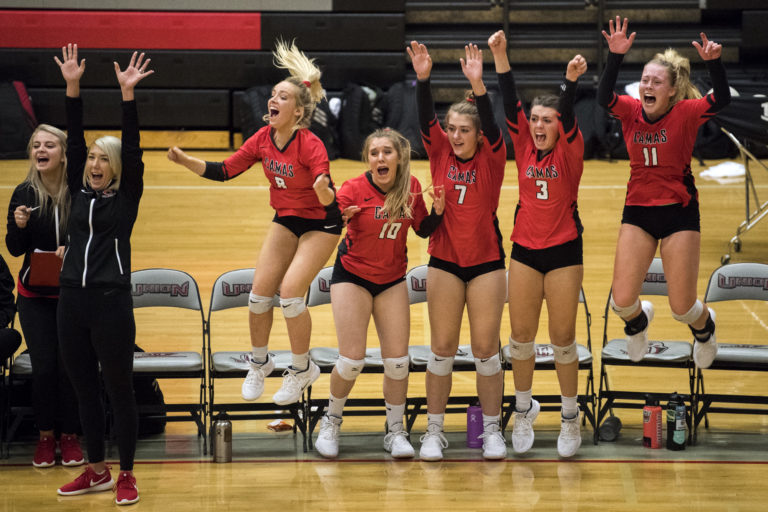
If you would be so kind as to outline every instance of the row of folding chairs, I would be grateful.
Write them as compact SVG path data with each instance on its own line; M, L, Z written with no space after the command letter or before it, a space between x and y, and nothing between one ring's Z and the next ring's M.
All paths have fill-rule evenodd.
M641 409L648 398L664 401L678 390L686 402L689 443L696 443L698 426L703 422L709 427L709 413L768 414L768 394L746 394L731 390L720 393L706 392L704 377L720 371L737 371L736 378L747 372L768 372L768 343L743 343L736 339L727 339L716 329L718 352L713 364L706 370L696 367L693 360L691 341L672 340L656 337L651 338L648 351L640 362L632 362L627 353L623 331L618 338L609 338L608 319L613 316L609 306L610 294L604 312L604 323L596 423L600 425L616 408ZM718 303L736 303L738 311L745 315L745 324L754 322L753 309L768 304L768 265L759 263L733 263L714 270L709 279L703 302L718 308ZM649 388L623 387L611 384L617 380L610 369L615 366L660 369L664 377L648 383ZM667 283L661 259L656 257L652 262L642 285L641 296L667 296ZM651 335L658 333L651 323ZM684 385L686 389L676 389L675 384Z

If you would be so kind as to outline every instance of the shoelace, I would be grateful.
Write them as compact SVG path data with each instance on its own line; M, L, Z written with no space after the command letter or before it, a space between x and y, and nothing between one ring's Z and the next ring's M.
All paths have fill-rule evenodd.
M330 439L334 439L338 437L338 433L340 428L340 424L337 424L330 420L324 417L318 437L323 438Z
M399 436L400 436L407 440L409 436L408 432L404 430L400 430L400 431L389 432L385 435L384 440L385 443L394 443L395 438Z
M114 486L113 491L120 489L130 489L135 488L135 477L129 474L125 475L121 474Z
M563 421L561 425L561 436L571 438L575 438L580 434L579 431L578 421Z
M430 431L428 430L425 434L420 437L420 442L423 444L429 439L434 437L438 440L442 448L447 448L448 444L447 440L441 431Z

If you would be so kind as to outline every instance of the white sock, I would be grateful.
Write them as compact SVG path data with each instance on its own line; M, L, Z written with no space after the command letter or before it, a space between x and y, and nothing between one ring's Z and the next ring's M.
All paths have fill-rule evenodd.
M309 352L304 352L306 353L298 354L292 353L292 368L300 372L308 369L309 365Z
M329 403L327 413L330 416L334 416L342 419L344 405L347 400L347 396L338 398L330 394L329 399Z
M385 402L386 412L387 428L389 432L399 431L404 430L403 418L405 410L405 403L399 405L395 405Z
M259 364L263 364L267 362L268 356L268 346L256 347L252 346L251 352L252 352L251 358L254 363Z
M437 425L440 431L443 431L444 419L444 413L440 414L432 414L428 413L428 429L430 425Z
M577 396L571 397L561 396L561 404L562 402L561 411L562 417L567 419L571 419L578 414L578 409Z
M532 388L527 391L521 391L515 390L515 395L516 403L515 408L517 412L527 412L531 406L532 398Z
M488 430L488 426L494 425L498 427L500 423L500 415L490 416L483 414L483 422L484 430Z

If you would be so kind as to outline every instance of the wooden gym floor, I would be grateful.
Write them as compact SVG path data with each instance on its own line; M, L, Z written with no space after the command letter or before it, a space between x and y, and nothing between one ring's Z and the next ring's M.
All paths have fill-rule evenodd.
M235 422L232 464L214 464L204 455L192 423L169 423L165 434L139 440L136 471L142 499L133 509L162 510L171 507L226 510L395 510L407 507L428 510L654 510L668 505L680 510L762 510L768 494L763 483L768 472L768 416L710 415L710 429L699 428L699 443L681 452L643 449L641 442L642 413L638 410L616 410L625 425L617 442L592 445L590 428L584 429L582 449L572 461L558 460L555 445L560 422L557 413L543 413L536 422L536 445L526 456L516 457L511 450L505 462L483 462L479 452L464 446L465 415L447 416L449 447L442 463L394 462L381 449L383 417L348 417L343 426L339 460L326 462L314 452L302 453L300 437L268 432L265 422ZM269 207L267 183L259 166L232 181L223 184L202 179L166 160L164 151L146 151L145 192L133 236L133 269L165 267L188 271L199 283L206 315L213 281L226 270L252 266L273 213ZM610 285L615 244L628 175L627 161L586 161L578 208L584 225L585 292L593 321L591 332L597 380L605 303ZM12 444L10 459L0 460L0 510L95 510L114 504L111 492L61 499L54 489L78 475L79 469L35 469L30 465L35 442L28 437ZM702 241L699 297L744 216L744 182L722 185L697 178L703 167L693 162L702 206ZM199 317L187 312L137 310L137 343L146 350L199 350L201 343ZM718 340L765 344L768 339L768 304L745 303L718 307ZM687 378L682 372L613 368L612 386L667 392L687 389ZM217 350L244 350L249 346L245 310L217 316L212 342ZM746 373L706 372L708 392L765 393L765 376ZM498 214L507 252L517 194L515 163L509 161ZM768 223L760 224L743 237L742 252L733 254L732 261L768 262ZM654 299L657 314L652 325L654 338L689 340L689 330L672 319L665 301ZM0 204L7 205L14 187L25 178L27 162L0 160ZM329 305L312 309L314 346L335 346L335 334ZM411 344L429 344L426 305L412 306ZM337 186L365 169L359 162L338 159L330 165ZM353 392L354 397L381 397L381 376L362 375ZM409 267L427 262L427 241L409 237ZM554 372L541 372L535 376L534 393L558 393ZM165 397L195 397L196 387L162 382ZM474 394L474 375L455 374L454 395ZM288 349L284 322L276 316L270 348ZM238 399L240 380L217 386L217 397ZM758 193L768 196L768 175L753 167ZM328 397L328 377L323 375L313 388L313 398ZM423 374L411 375L410 394L424 396ZM428 162L413 162L413 173L427 185ZM190 152L207 160L221 160L231 152L219 151ZM11 257L3 244L0 251L16 276L22 259ZM416 446L427 421L421 416L414 427L412 440ZM576 337L585 344L587 332L580 312ZM612 317L608 336L621 336L621 325ZM539 342L546 342L547 319L542 315ZM270 378L264 396L271 396L279 381ZM372 347L378 342L372 325L368 335ZM501 338L508 337L508 320L504 317ZM461 342L469 342L465 320Z

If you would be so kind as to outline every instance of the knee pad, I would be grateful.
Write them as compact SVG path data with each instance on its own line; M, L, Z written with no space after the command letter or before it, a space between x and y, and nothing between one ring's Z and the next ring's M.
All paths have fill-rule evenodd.
M365 365L364 359L358 360L353 360L340 355L335 363L335 367L339 376L343 379L349 381L354 381L362 371Z
M273 297L268 297L257 295L250 291L249 298L249 310L255 314L262 314L267 312L273 308Z
M427 370L433 374L439 376L446 376L451 374L453 368L454 356L446 357L438 356L431 351L427 365Z
M679 315L673 312L672 313L672 317L676 320L683 323L688 325L692 324L702 315L704 308L702 302L697 299L694 304L687 312L682 315Z
M282 309L285 318L294 318L298 316L306 310L306 305L303 298L299 297L294 298L280 298L280 305Z
M577 344L575 340L572 344L565 346L551 345L554 353L554 359L556 363L567 364L572 363L578 360L578 355Z
M407 378L409 374L409 356L407 355L397 358L383 358L384 370L384 374L391 379L396 380L402 380Z
M474 358L475 367L478 374L484 376L488 377L496 375L501 371L501 365L499 355L498 353L489 358Z
M617 305L614 300L613 295L611 295L610 300L610 307L622 320L626 320L626 318L630 317L637 312L638 308L641 308L639 297L631 306L622 307Z
M509 343L511 351L511 357L516 360L527 360L535 356L535 343L533 342L522 343L517 341L510 337L509 338Z

